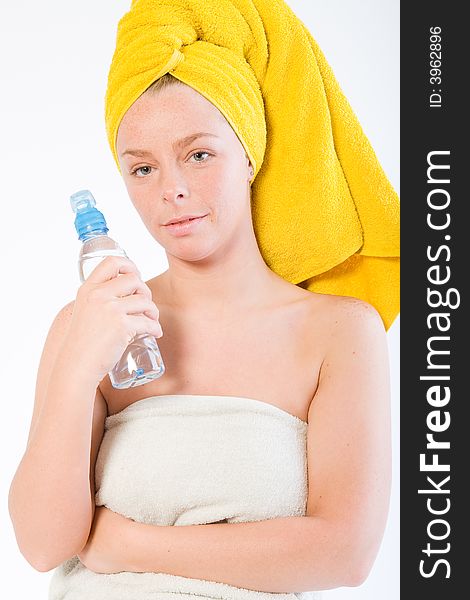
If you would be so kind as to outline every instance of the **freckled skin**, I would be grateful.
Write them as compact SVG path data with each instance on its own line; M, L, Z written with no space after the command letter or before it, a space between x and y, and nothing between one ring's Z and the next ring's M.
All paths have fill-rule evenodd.
M252 226L249 188L250 164L243 147L232 129L218 109L196 91L185 85L176 85L154 93L146 92L127 111L120 125L117 138L118 156L127 149L143 148L151 152L151 157L137 158L128 155L120 158L122 173L130 198L150 233L173 257L188 261L200 261L210 256L219 245L224 244L225 250L245 239ZM199 215L208 213L207 222L198 227L198 235L173 238L161 224L182 213ZM206 132L218 136L200 138L181 150L173 150L172 142L196 132ZM139 166L144 168L138 177L129 172ZM210 156L202 154L194 155L195 151L207 152Z

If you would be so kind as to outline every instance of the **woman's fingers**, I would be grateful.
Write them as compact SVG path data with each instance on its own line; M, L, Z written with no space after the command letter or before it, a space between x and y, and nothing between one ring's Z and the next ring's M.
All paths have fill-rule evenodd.
M120 256L108 256L101 261L93 270L88 277L86 281L95 284L101 283L116 278L119 274L134 273L140 277L140 273L138 270L136 265L129 258Z
M143 313L153 320L158 321L159 313L158 309L152 300L141 294L131 294L133 295L126 296L117 300L124 309L127 314L139 314Z
M138 335L149 335L161 338L163 334L159 321L159 311L152 299L152 291L142 280L136 265L126 257L109 256L102 260L91 273L78 290L69 332L71 343L80 357L81 364L86 360L90 373L99 381L114 367L132 338Z
M140 314L141 315L128 315L128 321L129 325L125 331L132 331L129 337L131 338L137 335L152 335L157 338L161 337L163 335L163 331L159 322L144 315Z
M105 293L115 297L120 298L134 294L138 294L146 297L151 300L152 298L152 292L145 282L143 282L138 274L134 272L129 272L131 273L122 274L113 279L101 284L96 284L96 288L99 289L105 290Z
M153 294L146 283L142 281L140 274L135 264L127 258L111 256L104 259L95 268L80 288L79 292L84 288L86 296L90 294L92 297L103 298L115 297L119 298L136 293L143 295L151 299Z

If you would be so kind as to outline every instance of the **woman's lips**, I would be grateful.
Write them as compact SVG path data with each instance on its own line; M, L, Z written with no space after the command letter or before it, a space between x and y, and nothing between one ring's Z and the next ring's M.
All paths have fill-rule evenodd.
M195 230L198 226L207 216L206 214L205 216L191 219L184 221L163 226L173 235L176 236L181 236L191 232Z

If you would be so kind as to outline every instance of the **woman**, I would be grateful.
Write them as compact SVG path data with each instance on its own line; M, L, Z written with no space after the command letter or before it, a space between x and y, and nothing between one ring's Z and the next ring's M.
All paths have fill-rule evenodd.
M260 56L250 55L265 106L261 105L255 90L224 105L225 76L251 83L252 72L217 70L217 60L238 63L217 44L202 48L204 30L186 30L188 14L181 15L183 45L163 57L152 56L156 73L147 72L135 54L139 47L149 60L149 49L136 33L151 20L156 5L165 14L164 3L136 2L123 23L109 82L107 121L109 138L130 197L150 233L166 250L170 269L144 284L131 260L107 258L81 287L75 301L61 311L51 328L40 365L36 402L27 450L12 485L10 508L20 548L36 569L48 570L70 559L55 582L51 597L99 597L143 597L144 593L172 592L244 598L262 592L292 593L361 583L369 571L380 542L386 517L389 489L388 367L383 316L369 302L326 290L338 284L345 290L367 274L375 286L371 296L389 322L394 309L386 313L381 297L393 294L374 264L390 254L349 253L357 240L336 228L338 253L322 238L322 265L307 272L302 258L308 239L287 258L289 274L301 287L278 275L283 269L282 234L273 250L269 234L275 227L269 218L289 184L297 205L301 171L292 172L292 155L306 156L302 140L283 146L283 136L292 135L292 121L275 120L281 108L268 76L260 83ZM216 416L215 425L222 428L215 454L202 454L218 470L217 452L233 452L223 455L233 506L214 496L225 482L219 472L215 486L206 486L195 506L190 491L180 488L180 505L175 499L177 488L159 490L160 479L147 491L141 481L154 470L164 477L158 453L135 463L138 473L124 468L119 449L144 458L146 445L137 446L136 417L145 416L141 439L151 444L151 433L164 433L166 419L188 436L165 437L176 482L186 462L200 470L185 472L185 480L202 477L203 462L191 453L201 453L215 422L197 415ZM160 380L126 391L113 390L106 375L136 332L156 334L168 370ZM270 14L273 2L239 2L239 13L251 32L260 24L250 11L255 6L263 16L273 62L276 49L274 27L287 18L304 33L282 2L280 17ZM347 179L366 235L369 215L375 210L359 198L358 164L348 165L347 136L338 137L338 123L345 114L330 107L343 171L354 173ZM327 222L347 222L347 207L331 205L331 189L317 196L312 186L320 234ZM281 470L269 497L257 481L286 455L293 474ZM210 23L212 2L174 2L174 9L198 9L198 23ZM318 190L338 175L328 158L314 170ZM155 518L162 505L155 502L155 514L144 514L153 496L160 493L159 503L173 502L173 521ZM200 83L202 58L210 54L214 74L209 82ZM198 217L192 224L171 227L168 222L185 216ZM302 442L308 474L308 495L303 492ZM276 214L288 230L296 214ZM322 142L323 120L311 125ZM237 478L254 486L241 491L235 487ZM288 504L280 505L291 486L296 489ZM176 422L165 409L182 410ZM34 488L35 511L27 509ZM241 113L252 100L253 115ZM370 188L376 174L366 169ZM328 144L321 144L319 154L328 155ZM337 190L345 195L345 187L337 177ZM95 505L95 465L97 469L97 509ZM265 146L262 126L271 136ZM276 181L278 197L268 185ZM210 510L200 512L207 497ZM129 495L129 484L141 487ZM236 28L228 5L230 27ZM125 56L133 59L122 71ZM127 487L119 489L119 473ZM307 149L316 157L314 144ZM244 480L247 471L256 477Z

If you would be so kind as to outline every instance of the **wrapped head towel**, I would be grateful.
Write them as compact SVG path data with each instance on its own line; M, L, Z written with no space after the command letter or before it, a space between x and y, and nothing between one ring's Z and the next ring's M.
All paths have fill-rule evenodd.
M252 212L254 229L262 256L272 270L288 281L315 292L353 296L367 301L377 309L387 330L399 312L399 201L321 51L309 32L283 0L133 0L130 11L119 21L116 47L109 73L105 112L109 142L119 169L115 144L119 125L127 109L154 81L168 72L200 93L219 109L235 131L254 167L255 179L252 185Z

